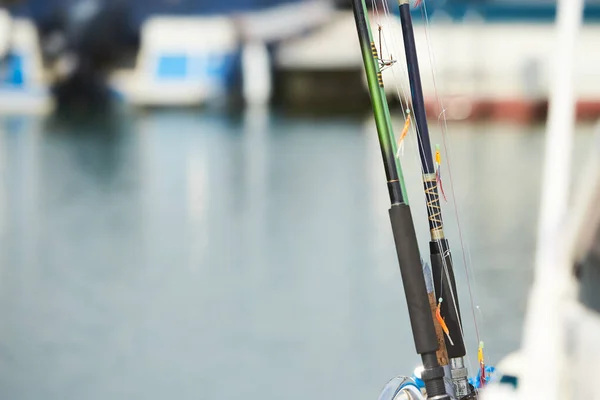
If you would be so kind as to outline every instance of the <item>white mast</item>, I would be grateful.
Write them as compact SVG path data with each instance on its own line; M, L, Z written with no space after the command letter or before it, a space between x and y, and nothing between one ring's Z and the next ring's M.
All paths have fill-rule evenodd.
M519 397L525 399L537 398L550 399L563 398L561 391L568 387L565 354L565 301L573 296L573 282L569 252L566 245L566 214L570 190L572 139L575 122L574 71L576 42L583 15L583 0L558 0L557 33L555 44L548 120L541 202L538 231L538 242L534 274L534 280L526 318L523 348L523 374L519 383Z

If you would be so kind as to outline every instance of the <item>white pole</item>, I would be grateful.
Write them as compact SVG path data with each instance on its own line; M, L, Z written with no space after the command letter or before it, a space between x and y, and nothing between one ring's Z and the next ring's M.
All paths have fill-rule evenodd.
M538 232L538 242L534 273L534 281L526 318L523 348L524 371L520 386L520 398L558 399L566 388L565 357L563 305L569 297L572 280L569 255L564 234L570 188L572 144L575 121L575 98L573 88L576 44L583 13L583 0L558 0L557 31L551 75L550 104L547 129Z
M541 243L563 223L568 201L571 169L572 138L575 121L575 106L574 83L575 48L583 12L583 0L563 0L558 2L557 35L552 74L552 85L550 89L550 104L547 125L547 133L540 216L538 230L538 237ZM543 255L539 253L542 246L538 246L536 269L536 277L540 274L546 274L549 266L538 263Z
M252 41L244 44L242 55L243 85L243 95L246 105L252 107L266 107L271 97L272 91L271 60L266 45L258 41Z

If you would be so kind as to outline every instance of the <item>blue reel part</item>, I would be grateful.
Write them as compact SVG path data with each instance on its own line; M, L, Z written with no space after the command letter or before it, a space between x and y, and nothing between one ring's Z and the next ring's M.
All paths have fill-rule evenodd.
M495 372L495 368L491 366L486 366L485 369L486 376L485 378L485 382L486 384L493 380L493 376ZM481 370L478 370L478 373L476 377L469 378L469 383L474 387L477 389L481 388L480 380L481 376Z

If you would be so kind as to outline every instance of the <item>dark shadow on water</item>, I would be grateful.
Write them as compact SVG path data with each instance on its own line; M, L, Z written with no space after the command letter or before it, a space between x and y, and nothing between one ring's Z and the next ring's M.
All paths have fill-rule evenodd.
M96 111L86 114L71 112L64 112L56 114L46 120L43 125L44 136L43 140L48 143L60 143L62 148L71 154L78 168L96 182L109 181L117 174L122 167L123 161L123 142L126 138L128 131L128 120L123 118L123 116L113 112Z
M63 118L73 118L75 115L78 119L93 118L102 115L110 115L113 111L112 96L103 79L81 73L78 73L70 79L57 85L53 89L53 95L57 104L57 108L56 113Z

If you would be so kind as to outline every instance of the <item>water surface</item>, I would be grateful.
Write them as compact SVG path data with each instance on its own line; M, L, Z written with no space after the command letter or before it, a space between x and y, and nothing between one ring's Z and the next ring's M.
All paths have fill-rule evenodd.
M375 399L388 379L397 374L410 374L419 361L415 354L387 214L389 204L375 131L370 119L300 120L258 113L237 118L188 112L159 112L128 116L92 126L55 123L29 118L3 119L0 140L0 398L13 400L126 399ZM462 257L468 260L479 332L492 362L518 347L531 271L539 197L543 141L542 128L456 125L448 136L453 180L464 244L460 244L453 200L444 205L447 231L457 262L457 276L470 349L474 352L477 343ZM404 165L413 213L424 255L427 248L428 233L414 142L407 143ZM578 154L583 154L590 135L587 127L577 137ZM448 171L442 171L447 195L452 193Z

